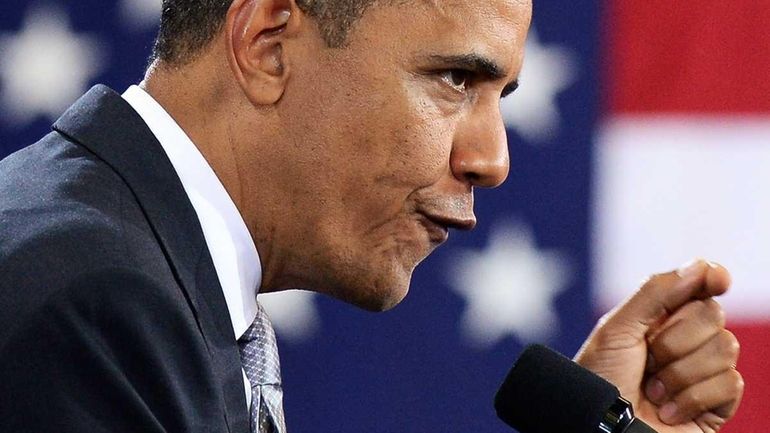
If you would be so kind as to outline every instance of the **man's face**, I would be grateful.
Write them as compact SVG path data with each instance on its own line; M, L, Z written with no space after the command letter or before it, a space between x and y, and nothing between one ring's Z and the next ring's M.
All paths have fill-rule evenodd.
M326 48L320 40L298 43L289 62L292 76L277 110L286 123L281 151L288 162L282 169L290 213L279 236L290 245L303 269L296 269L309 289L321 291L371 310L390 309L406 295L414 267L447 238L449 228L469 229L476 223L473 211L473 186L495 187L506 179L509 163L505 131L498 104L502 94L510 91L521 67L525 37L530 22L531 4L522 0L418 0L390 5L377 5L368 9L349 35L347 46L337 49Z

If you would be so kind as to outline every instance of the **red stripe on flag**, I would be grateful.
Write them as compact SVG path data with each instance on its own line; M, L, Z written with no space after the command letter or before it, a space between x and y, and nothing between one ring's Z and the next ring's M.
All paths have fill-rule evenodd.
M610 78L609 109L615 113L681 112L690 113L745 113L770 112L770 8L766 0L700 0L695 2L663 0L624 0L607 3L608 13L604 37L610 48L605 66Z
M766 400L770 393L770 376L768 367L770 358L770 324L758 325L748 325L743 324L735 326L729 326L730 330L735 333L741 344L741 353L737 369L742 373L745 383L745 392L742 403L735 418L724 428L723 433L741 433L765 431L770 425Z

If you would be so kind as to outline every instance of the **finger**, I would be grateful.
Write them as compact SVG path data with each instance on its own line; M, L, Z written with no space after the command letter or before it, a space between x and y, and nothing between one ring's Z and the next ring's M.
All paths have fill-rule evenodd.
M703 420L709 423L712 423L712 418L707 415L711 414L717 417L725 420L725 422L731 419L735 414L740 405L743 395L745 385L742 376L735 370L731 370L737 375L739 379L738 385L739 389L737 398L722 405L705 414L703 414L696 418L696 421Z
M694 421L703 433L715 433L719 431L726 424L727 420L719 416L712 412L708 412L696 418Z
M696 260L676 271L652 276L643 285L636 294L610 314L606 321L615 324L621 329L629 330L629 324L636 339L645 336L652 327L658 324L688 302L697 299L705 299L725 293L730 283L730 276L726 269L720 265L702 260Z
M726 420L734 415L743 393L744 383L740 374L732 368L717 375L689 387L677 394L672 401L668 402L659 409L658 414L661 421L669 425L676 425L699 418L710 412Z
M649 379L645 387L645 393L652 402L659 404L678 394L683 390L733 368L737 362L739 355L739 344L737 338L729 331L723 329L704 344L688 355L669 364Z
M697 349L723 330L725 325L725 315L720 305L713 299L691 301L674 314L667 322L670 323L650 341L649 347L655 366L661 368L674 361L681 358Z

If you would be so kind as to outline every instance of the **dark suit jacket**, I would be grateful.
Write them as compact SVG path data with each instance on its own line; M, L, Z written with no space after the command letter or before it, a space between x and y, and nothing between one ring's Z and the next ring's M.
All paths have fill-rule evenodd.
M239 356L227 307L197 217L168 158L141 118L118 94L103 86L94 87L54 124L54 131L37 143L0 161L0 432L248 432L248 418Z

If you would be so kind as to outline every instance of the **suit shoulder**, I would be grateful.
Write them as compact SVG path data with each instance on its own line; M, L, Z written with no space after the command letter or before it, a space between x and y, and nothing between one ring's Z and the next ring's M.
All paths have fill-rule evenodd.
M37 143L0 162L0 275L0 326L13 321L15 316L35 310L50 296L85 275L104 269L130 269L168 279L170 275L161 249L130 189L114 170L86 149L53 132Z
M149 232L142 224L144 217L130 190L115 171L85 148L54 132L35 144L14 154L0 162L0 269L7 269L16 261L44 263L50 271L58 267L49 261L60 261L63 265L73 260L115 265L128 257L123 241L127 228L142 226L140 231Z
M109 206L119 193L129 191L125 184L116 172L99 158L84 147L74 142L57 132L52 132L36 143L15 153L0 161L0 218L14 211L35 211L60 209L64 206L78 203Z

